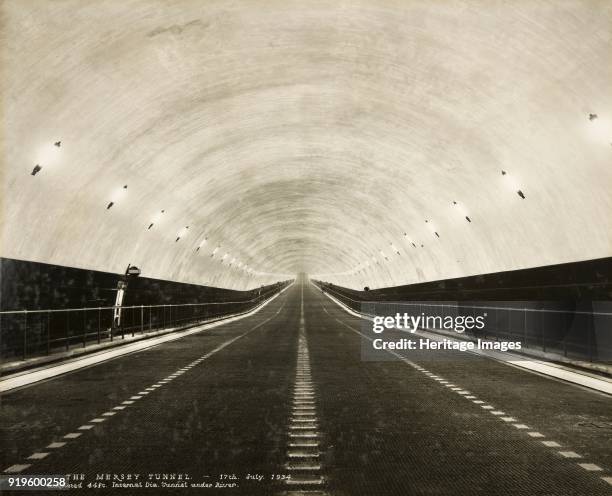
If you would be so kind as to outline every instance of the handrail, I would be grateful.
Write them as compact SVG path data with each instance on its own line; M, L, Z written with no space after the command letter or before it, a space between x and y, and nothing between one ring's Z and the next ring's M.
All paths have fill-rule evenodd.
M581 311L563 310L541 309L520 308L510 307L482 306L480 305L465 305L465 307L484 310L505 310L550 313L568 313L588 315L612 316L612 312L595 312ZM331 289L328 287L323 287L319 284L320 288L333 293L341 297L357 303L365 304L369 303L374 304L378 303L381 304L412 305L417 304L424 306L439 307L444 306L444 304L428 304L417 301L409 302L401 302L382 300L356 300L336 290Z
M98 310L106 310L119 308L123 309L138 308L148 308L177 307L198 306L215 305L238 304L248 303L256 301L269 294L271 290L254 298L246 300L236 301L209 302L197 303L173 304L141 305L136 305L128 306L118 305L99 307L85 307L56 309L44 309L28 310L28 309L4 311L0 311L0 315L11 314L36 313L55 313L73 311Z

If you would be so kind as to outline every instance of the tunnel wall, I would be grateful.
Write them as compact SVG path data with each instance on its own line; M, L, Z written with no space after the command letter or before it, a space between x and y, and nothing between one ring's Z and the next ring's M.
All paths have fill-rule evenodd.
M474 315L488 313L484 331L471 333L476 337L523 341L524 346L579 359L612 362L612 257L594 260L483 275L367 291L357 291L323 283L324 288L355 310L376 315L393 315L397 312L438 316Z
M284 287L288 280L248 291L239 291L139 277L129 281L120 316L116 321L114 311L117 283L123 276L118 274L4 258L0 260L1 274L0 310L4 311L0 316L0 357L12 361L38 357L90 346L131 336L132 338L163 330L181 329L229 315L243 313L250 310Z
M64 266L4 258L0 258L0 311L19 310L52 309L109 306L114 305L118 280L123 276L121 274L75 268ZM259 290L241 291L142 277L131 280L123 302L125 306L136 305L178 304L229 300L238 301L251 299Z
M474 276L441 280L424 283L376 289L366 292L335 286L335 290L356 299L379 300L414 300L418 301L431 300L478 300L493 301L508 300L521 301L525 300L552 301L612 300L612 257L519 270L490 273Z

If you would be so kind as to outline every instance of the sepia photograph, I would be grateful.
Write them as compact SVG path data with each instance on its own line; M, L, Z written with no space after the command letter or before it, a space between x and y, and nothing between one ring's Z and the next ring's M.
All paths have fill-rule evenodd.
M0 0L0 495L433 496L612 496L612 0Z

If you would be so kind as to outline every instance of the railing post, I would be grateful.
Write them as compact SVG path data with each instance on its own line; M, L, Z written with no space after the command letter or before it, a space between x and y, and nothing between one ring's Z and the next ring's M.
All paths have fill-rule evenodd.
M539 321L541 333L541 338L542 348L543 352L546 352L546 343L545 338L544 327L542 324L542 319L540 315Z
M87 347L86 346L86 327L87 329L86 322L86 311L87 310L83 309L83 348Z
M66 316L65 335L65 348L67 352L69 349L69 327L70 323L69 318L70 313L68 312L66 312Z
M149 327L149 331L153 330L152 329L152 322L151 318L152 314L152 308L153 307L149 306Z
M526 321L526 317L527 311L525 307L523 310L523 346L527 347L527 336Z
M144 307L145 306L141 305L141 333L144 333Z
M101 335L100 337L101 329L101 309L102 308L98 307L98 318L97 337L97 343L100 344L101 340Z
M25 360L27 355L27 310L24 310L24 321L23 342L23 360Z
M46 346L46 354L49 355L50 353L50 312L47 312L47 319Z

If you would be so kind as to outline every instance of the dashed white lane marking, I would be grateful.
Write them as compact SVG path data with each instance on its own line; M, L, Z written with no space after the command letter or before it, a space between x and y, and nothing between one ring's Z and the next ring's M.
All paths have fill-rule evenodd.
M4 470L5 473L18 473L30 467L32 465L30 464L16 464L11 466Z
M36 452L29 456L28 459L33 460L40 460L45 458L50 454L47 452Z
M471 401L475 404L480 405L483 409L488 411L504 422L509 423L518 430L523 431L528 430L527 435L535 439L539 439L546 436L538 431L529 431L530 427L522 423L518 423L516 418L508 416L500 416L506 413L502 411L494 410L493 406L486 404L487 402L480 400L474 395L462 395L462 397ZM435 378L426 370L421 368L417 365L393 351L386 351L395 356L408 365L423 373L430 378ZM435 380L440 384L459 394L464 390L445 380L440 376L436 376ZM595 472L605 471L598 465L591 463L579 463L578 465L586 471ZM563 458L576 459L583 458L581 455L573 451L557 451ZM562 447L557 441L541 440L540 442L545 446L551 448L557 448ZM338 319L335 319L340 323L354 332L367 339L372 340L371 338ZM612 485L612 477L602 476L602 480Z
M49 449L55 449L60 448L66 445L68 443L64 442L53 442L46 447Z
M179 340L187 336L196 335L206 330L219 327L251 317L259 312L292 286L294 284L290 284L251 310L245 313L229 316L221 320L201 324L191 329L171 333L127 344L98 352L76 359L72 359L54 366L46 367L41 370L0 379L0 393L29 385L111 360L156 347L171 342Z
M178 370L164 379L139 392L138 395L131 396L129 400L124 401L119 405L112 408L113 411L104 412L101 416L90 420L91 424L86 424L81 426L76 430L83 431L87 431L93 429L95 425L105 422L110 417L123 410L128 406L133 404L144 396L154 391L178 377L185 371L196 365L243 337L262 326L275 317L281 312L285 304L284 302L275 314L256 325L247 331L229 340L210 351L191 364ZM17 473L29 468L32 464L16 464L9 467L2 472L6 473ZM29 456L27 460L39 460L44 458L50 454L46 452L37 452ZM73 440L81 436L83 432L72 432L63 436L63 439ZM47 447L56 449L65 446L67 442L53 442Z
M577 453L573 451L559 451L558 453L564 457L567 458L582 458L582 456Z

